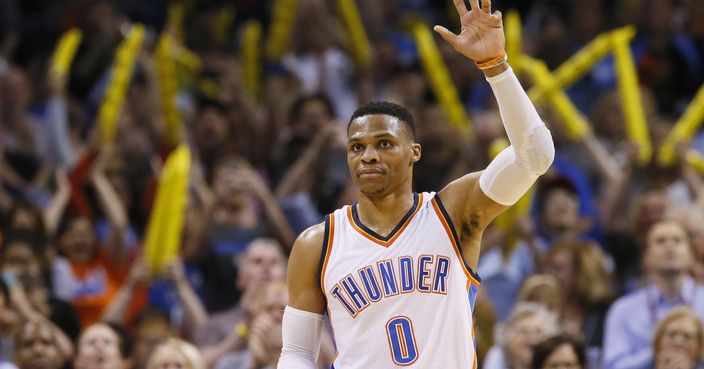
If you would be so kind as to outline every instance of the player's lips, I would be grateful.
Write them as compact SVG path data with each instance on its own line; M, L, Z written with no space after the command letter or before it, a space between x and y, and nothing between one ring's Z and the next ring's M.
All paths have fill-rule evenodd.
M364 168L357 171L357 173L358 177L363 178L367 178L378 177L384 174L384 171L378 168Z

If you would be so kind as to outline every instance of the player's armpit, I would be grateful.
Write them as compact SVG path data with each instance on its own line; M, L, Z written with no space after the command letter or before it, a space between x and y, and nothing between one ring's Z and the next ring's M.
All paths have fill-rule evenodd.
M480 185L480 178L483 172L474 172L461 177L452 182L440 191L439 195L454 224L459 235L466 237L468 232L479 234L491 221L508 207L493 200L483 191Z
M508 207L495 202L484 193L480 187L479 182L481 172L475 172L466 175L448 184L438 195L444 207L450 216L453 226L460 240L464 260L471 268L476 269L479 257L481 236L485 228L491 221Z
M320 314L324 313L326 306L325 298L320 286L319 276L320 260L323 247L325 232L325 225L322 223L311 227L301 233L295 242L289 259L288 266L287 280L289 295L289 306L299 310Z

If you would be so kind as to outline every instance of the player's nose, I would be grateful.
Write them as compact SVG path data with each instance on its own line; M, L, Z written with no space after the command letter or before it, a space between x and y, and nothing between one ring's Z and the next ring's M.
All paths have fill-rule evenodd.
M374 163L379 161L379 159L378 150L371 145L368 145L364 150L364 151L361 157L361 160L366 163Z

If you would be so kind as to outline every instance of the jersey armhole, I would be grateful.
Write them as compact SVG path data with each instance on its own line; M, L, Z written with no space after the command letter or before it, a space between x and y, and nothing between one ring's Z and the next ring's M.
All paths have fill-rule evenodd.
M326 269L332 246L332 243L334 235L334 218L333 214L329 214L325 216L324 227L324 235L322 247L320 257L318 271L318 278L321 290L325 297L324 279L325 275L325 269Z
M481 283L481 278L467 263L464 257L460 241L453 223L440 198L438 193L436 193L432 200L434 206L437 214L447 233L461 260L461 261L469 275L479 284Z

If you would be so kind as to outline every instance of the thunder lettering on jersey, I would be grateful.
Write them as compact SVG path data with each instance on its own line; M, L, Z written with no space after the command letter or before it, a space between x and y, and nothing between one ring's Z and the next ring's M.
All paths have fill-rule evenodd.
M415 293L447 294L447 281L450 265L450 258L442 255L421 255L418 259L408 256L402 256L394 260L382 260L373 265L368 265L359 269L356 274L349 274L339 281L330 289L329 294L342 304L351 316L355 318L358 313L371 304L380 301L385 298L391 298L400 294Z
M453 225L438 196L433 193L414 194L414 203L400 222L388 235L382 236L365 226L359 219L356 205L338 209L327 217L325 224L324 250L321 256L320 282L327 299L328 313L333 330L337 352L334 369L396 368L402 366L413 368L450 367L475 368L476 364L472 310L479 286L479 279L465 263Z

